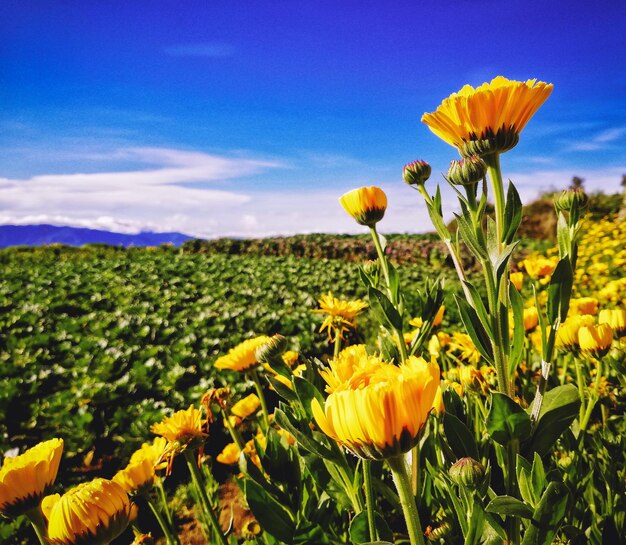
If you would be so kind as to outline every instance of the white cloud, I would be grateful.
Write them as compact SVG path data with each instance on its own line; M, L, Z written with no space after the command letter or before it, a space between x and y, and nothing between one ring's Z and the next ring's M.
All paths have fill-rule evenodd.
M595 151L604 149L611 146L611 144L621 139L626 133L626 127L619 127L604 130L598 133L594 136L586 140L581 141L571 142L567 148L567 151Z
M338 197L367 179L368 165L341 180L337 180L332 188L310 185L311 189L280 183L284 190L262 189L260 184L244 184L258 188L253 191L225 190L228 179L232 188L242 187L240 180L262 174L269 184L272 170L285 168L285 163L246 156L235 158L190 151L156 148L124 148L110 152L112 157L133 162L137 167L121 171L38 175L25 179L0 178L0 224L25 224L46 223L94 228L129 233L143 231L177 231L195 236L211 238L222 236L253 237L317 232L340 233L367 232L347 215L338 202ZM544 191L566 187L574 174L583 177L588 191L618 192L624 168L561 170L544 168L528 172L504 172L505 177L513 180L525 203ZM432 231L432 227L422 197L394 175L379 183L388 195L388 210L380 225L381 233ZM452 190L441 180L445 217L449 220L457 206ZM435 174L427 185L431 194L438 178ZM222 189L209 187L211 182L219 182Z

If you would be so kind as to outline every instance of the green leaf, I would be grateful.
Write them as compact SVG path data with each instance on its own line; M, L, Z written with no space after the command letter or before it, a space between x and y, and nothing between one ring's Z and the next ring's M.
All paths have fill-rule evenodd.
M502 241L508 244L512 241L522 220L522 203L515 187L509 180L504 215L504 224L505 228L502 237Z
M443 417L443 422L444 432L450 446L457 458L470 457L476 460L480 459L477 447L474 437L472 433L462 421L455 416L446 412Z
M470 220L466 217L455 213L454 216L457 222L458 228L462 238L465 243L472 252L479 260L488 258L488 254L486 248L481 243L474 232L474 228Z
M488 312L480 295L474 285L467 281L462 281L472 298L471 306L476 312L488 336L491 338L492 334Z
M313 399L317 399L320 405L323 407L325 403L325 399L315 386L305 379L294 375L293 380L294 389L306 414L307 418L312 421L313 417L311 407L311 403Z
M492 499L490 503L486 506L486 511L505 516L515 516L530 519L533 515L533 509L521 501L513 497L504 495L506 496L498 496Z
M293 538L293 545L307 545L313 543L321 545L326 545L331 544L326 533L319 524L305 520L300 520Z
M389 282L389 287L393 301L400 301L400 285L399 276L397 270L392 263L388 262Z
M542 460L540 456L535 452L531 472L531 482L533 489L534 495L536 498L540 498L542 493L546 486L546 476Z
M284 384L268 373L265 376L266 379L278 394L280 396L285 400L290 402L298 400L298 398L294 391L293 391Z
M565 320L569 308L569 304L573 282L573 272L569 256L565 256L558 263L553 273L548 287L547 314L548 320L551 325L555 323L558 318L561 322Z
M481 354L489 363L493 363L493 355L491 349L491 342L487 333L479 319L476 312L465 300L455 296L461 319L470 337L478 350Z
M336 460L336 455L321 442L311 435L311 430L307 427L307 434L296 427L296 423L291 421L288 415L281 409L276 409L274 415L278 425L293 435L299 446L313 454L328 460Z
M391 329L402 330L402 318L387 296L383 294L380 290L370 286L368 290L368 294L371 308L381 323Z
M353 518L350 524L349 532L352 543L361 545L371 543L369 533L368 519L366 511L362 511ZM375 513L375 524L379 537L384 540L393 540L393 535L386 521L379 513Z
M247 503L254 515L265 531L274 536L278 539L288 544L292 543L295 530L295 525L293 516L282 504L277 501L262 487L254 481L250 480L245 480L245 495Z
M513 335L509 360L509 375L514 377L514 373L521 360L523 353L525 337L525 332L523 320L523 301L520 294L512 283L509 284L509 297L511 306L513 313L513 320L514 324Z
M551 545L562 521L565 516L568 500L568 492L567 488L563 483L551 482L548 486L533 514L531 523L526 530L522 543L522 545Z
M514 439L522 441L530 436L531 428L531 423L530 416L512 399L503 393L497 392L492 393L492 401L489 413L485 422L487 431L493 440L501 445L505 445L510 441Z
M550 390L545 394L542 406L528 450L530 455L535 452L542 456L549 452L564 431L568 429L578 415L581 402L577 388L573 384L561 385Z

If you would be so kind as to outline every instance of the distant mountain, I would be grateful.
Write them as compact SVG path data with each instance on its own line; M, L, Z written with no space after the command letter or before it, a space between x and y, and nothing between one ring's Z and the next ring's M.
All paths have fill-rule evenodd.
M75 246L80 246L90 243L100 243L119 246L156 246L168 243L179 245L188 240L194 238L184 234L174 232L170 233L143 232L136 234L129 234L75 227L42 224L40 225L0 225L0 248L19 245L36 246L57 243Z

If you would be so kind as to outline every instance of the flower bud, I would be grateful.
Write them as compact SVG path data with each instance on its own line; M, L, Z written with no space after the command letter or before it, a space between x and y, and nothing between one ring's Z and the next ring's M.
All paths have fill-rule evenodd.
M429 526L425 532L425 536L429 542L438 542L451 534L452 530L451 524L447 521L443 521L438 527L434 528Z
M574 209L583 210L587 207L589 199L587 195L582 188L563 190L560 196L556 198L554 204L557 212L562 211L570 212Z
M456 185L467 186L472 186L484 179L487 171L487 165L483 159L476 155L472 155L460 160L453 160L450 165L447 175L447 179L452 183Z
M425 160L416 160L406 165L403 169L403 180L409 185L421 186L427 181L431 174L431 167Z
M285 350L287 345L287 341L285 337L279 334L275 334L264 344L259 347L256 352L256 358L261 363L271 363L276 358L280 357Z
M339 200L344 209L360 224L365 226L372 227L382 219L386 210L387 204L387 197L383 190L374 186L369 187L362 187L351 191L343 195Z
M469 457L465 457L460 459L451 466L449 470L449 474L452 480L455 484L469 488L478 488L484 479L485 473L485 467L477 461Z

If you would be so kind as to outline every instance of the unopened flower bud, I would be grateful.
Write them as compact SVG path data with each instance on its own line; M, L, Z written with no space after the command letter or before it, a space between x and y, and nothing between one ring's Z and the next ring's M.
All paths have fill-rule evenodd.
M257 360L261 363L271 363L276 358L280 357L285 350L287 345L287 341L285 337L279 334L275 334L264 344L257 349L256 354Z
M487 165L483 159L476 155L472 155L460 160L453 160L450 165L447 175L447 179L452 183L456 185L467 186L472 186L483 180L486 175L487 169Z
M484 479L485 473L485 468L482 464L470 457L465 457L460 459L451 466L449 470L449 474L454 483L460 486L471 488L478 488Z
M570 467L572 463L572 458L568 455L564 455L558 459L557 464L561 469L566 469Z
M554 203L557 211L565 211L570 212L572 209L583 210L587 207L589 199L587 195L582 188L563 190L560 196L556 198Z
M421 186L427 181L431 174L431 167L425 160L416 160L404 166L403 171L403 180L409 185Z

